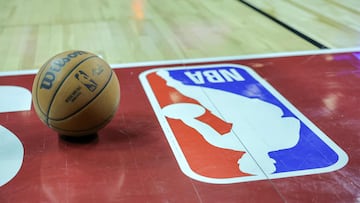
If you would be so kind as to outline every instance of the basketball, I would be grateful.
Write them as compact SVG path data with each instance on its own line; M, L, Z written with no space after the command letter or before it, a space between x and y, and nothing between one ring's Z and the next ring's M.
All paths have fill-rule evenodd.
M108 64L102 59L96 55L85 51L74 50L64 52L56 55L48 60L40 69L34 79L32 90L32 95L35 112L43 123L61 135L70 136L82 136L96 133L110 122L118 108L120 97L120 89L119 82L116 75Z

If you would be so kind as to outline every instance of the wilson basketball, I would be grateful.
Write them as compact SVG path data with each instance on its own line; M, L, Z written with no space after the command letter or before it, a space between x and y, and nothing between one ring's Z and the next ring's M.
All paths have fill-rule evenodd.
M96 55L83 51L74 50L61 53L51 58L41 67L34 80L32 92L34 108L40 119L48 126L62 135L73 136L79 136L93 134L108 124L117 110L120 98L120 93L119 82L116 75L107 63Z

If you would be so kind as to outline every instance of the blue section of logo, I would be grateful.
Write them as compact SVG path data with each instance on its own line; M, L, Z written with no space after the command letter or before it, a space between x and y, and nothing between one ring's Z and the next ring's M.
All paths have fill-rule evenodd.
M298 143L292 148L269 152L269 156L276 161L276 173L293 171L328 167L334 164L338 161L339 157L336 152L332 149L314 132L275 96L265 87L252 76L244 69L236 67L221 65L223 66L216 67L193 69L169 70L171 77L181 82L185 85L198 86L216 89L229 92L250 98L256 98L275 105L281 108L283 112L283 117L294 117L300 121L300 137ZM230 72L235 70L242 78L237 80L230 77L227 78L222 76L219 70L223 70ZM207 76L201 75L204 71L211 73ZM189 74L193 76L193 80L189 78ZM216 75L211 75L212 73L216 73ZM209 77L212 81L208 81ZM187 71L188 75L185 74Z

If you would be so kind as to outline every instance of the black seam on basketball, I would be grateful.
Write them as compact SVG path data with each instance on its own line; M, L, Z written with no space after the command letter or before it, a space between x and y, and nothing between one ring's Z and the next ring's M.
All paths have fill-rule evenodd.
M38 90L39 86L39 82L41 77L43 73L46 69L43 67L45 67L57 56L61 54L59 54L55 56L48 60L47 64L46 62L43 66L41 66L40 70L41 70L38 74L39 76L37 81L36 82L35 90L32 91L35 91L36 102L35 104L39 110L44 116L44 117L48 117L47 116L39 104Z
M49 125L49 127L54 128L52 129L59 130L64 132L75 133L79 133L89 131L91 131L100 127L109 122L110 122L110 121L116 113L117 112L117 108L115 108L115 109L111 114L111 115L107 117L104 121L93 127L87 129L79 130L68 130L53 126L54 125Z
M96 57L98 56L93 55L91 56L90 56L82 60L71 69L68 73L63 79L57 88L52 96L51 100L50 101L48 110L46 116L46 124L49 126L48 120L50 119L49 116L49 115L51 108L53 102L59 90L66 80L75 69L80 65L86 61L92 58Z
M48 116L48 120L51 119L49 120L56 121L60 121L65 120L73 116L82 110L86 107L94 100L100 95L107 86L111 80L113 75L113 71L111 71L110 75L104 86L100 90L93 98L86 103L80 108L76 111L62 118L58 118L56 119L49 117Z
M50 63L57 57L63 54L64 53L60 53L52 57L43 65L42 65L40 69L41 71L36 74L39 76L37 81L35 82L37 82L35 90L36 104L38 108L44 117L47 119L47 114L43 110L39 104L38 90L39 88L39 82L42 75L47 69L43 68L45 67ZM47 123L45 119L46 125ZM48 110L49 109L45 110L48 111Z

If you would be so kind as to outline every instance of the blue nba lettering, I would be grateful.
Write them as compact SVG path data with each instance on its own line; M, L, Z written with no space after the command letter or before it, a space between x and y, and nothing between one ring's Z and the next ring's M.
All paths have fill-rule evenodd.
M205 82L216 83L221 83L237 81L241 81L246 80L233 68L229 69L209 70L201 71L197 71L193 72L189 71L185 71L184 74L191 80L196 84L205 84Z

